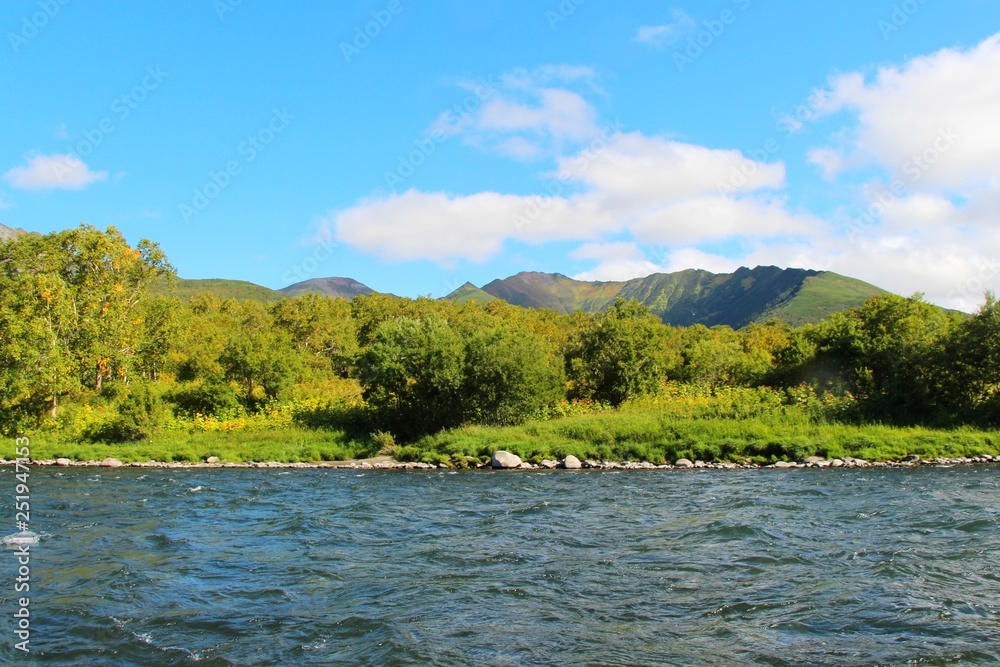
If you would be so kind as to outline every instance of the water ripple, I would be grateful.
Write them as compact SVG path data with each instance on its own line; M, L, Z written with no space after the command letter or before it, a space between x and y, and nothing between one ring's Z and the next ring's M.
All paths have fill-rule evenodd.
M1000 662L1000 504L1000 470L983 466L945 469L688 473L446 473L295 470L281 476L267 470L38 471L32 474L32 528L47 536L32 550L32 654L27 664L8 644L0 647L0 660L25 664L92 665L628 665L995 664ZM16 560L10 552L2 556L8 582L16 575ZM0 587L0 607L13 609L12 592ZM12 619L4 612L0 631L12 637ZM10 471L0 471L0 487L10 481Z

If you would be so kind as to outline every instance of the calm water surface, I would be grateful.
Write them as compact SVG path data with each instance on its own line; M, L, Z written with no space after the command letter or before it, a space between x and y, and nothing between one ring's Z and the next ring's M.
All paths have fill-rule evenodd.
M983 466L905 470L859 470L450 473L306 470L31 470L32 528L43 535L32 555L32 654L26 658L13 650L14 552L0 552L0 663L65 665L757 665L1000 664L1000 468ZM13 470L0 471L0 497L13 497Z

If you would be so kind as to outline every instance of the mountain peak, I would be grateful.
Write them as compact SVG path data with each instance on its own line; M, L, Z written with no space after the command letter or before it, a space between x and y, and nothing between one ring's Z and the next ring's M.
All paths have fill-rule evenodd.
M338 277L326 277L309 279L286 287L278 291L287 296L292 297L311 292L325 295L335 298L345 298L349 300L359 296L372 294L374 290L359 282L350 278Z

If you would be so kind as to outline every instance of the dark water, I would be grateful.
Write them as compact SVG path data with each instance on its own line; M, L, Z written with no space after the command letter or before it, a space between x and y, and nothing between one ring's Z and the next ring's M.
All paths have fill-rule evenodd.
M14 553L4 551L0 595L0 662L63 665L461 665L1000 664L1000 469L993 466L946 469L651 472L452 473L294 470L32 470L32 528L44 534L32 557L32 650L27 658L12 649ZM13 496L13 472L0 471L0 497Z

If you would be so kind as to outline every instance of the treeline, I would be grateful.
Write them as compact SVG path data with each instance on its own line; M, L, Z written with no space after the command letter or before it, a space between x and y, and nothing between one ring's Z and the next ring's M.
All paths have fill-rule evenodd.
M375 294L348 301L308 295L268 305L253 301L220 300L207 293L184 301L154 292L175 273L158 246L145 240L131 248L117 230L82 227L46 236L26 235L0 246L0 428L9 433L66 423L67 415L84 408L102 415L80 436L102 441L131 441L150 437L167 421L258 415L292 400L309 407L296 413L304 425L345 429L403 441L464 424L511 425L579 410L600 409L655 395L678 383L710 388L771 387L793 404L805 394L835 398L833 419L866 423L947 425L1000 423L1000 306L991 294L975 316L946 312L915 297L879 296L860 307L798 329L773 321L735 331L727 327L668 327L637 302L620 301L599 315L524 309L500 301L459 305L443 300L405 299Z

